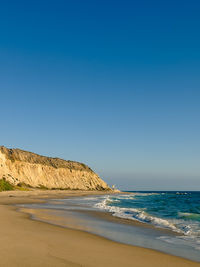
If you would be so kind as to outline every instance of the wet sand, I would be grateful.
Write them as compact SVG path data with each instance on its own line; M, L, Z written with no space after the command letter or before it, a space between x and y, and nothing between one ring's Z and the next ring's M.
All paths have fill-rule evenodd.
M48 266L110 266L131 266L142 267L146 266L153 267L173 267L200 266L200 264L192 261L158 252L153 250L117 243L95 235L81 231L61 227L38 221L31 220L29 215L18 211L12 204L33 203L40 203L45 201L45 199L62 198L85 195L98 194L97 192L65 191L46 191L37 190L26 192L0 192L0 212L1 216L0 225L0 235L1 239L0 246L0 266L18 267L29 266L39 266L43 267Z

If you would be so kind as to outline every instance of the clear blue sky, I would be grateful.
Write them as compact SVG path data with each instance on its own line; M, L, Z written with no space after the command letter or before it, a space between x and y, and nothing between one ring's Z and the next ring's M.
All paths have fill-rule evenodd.
M16 147L42 154L85 162L101 175L110 184L114 183L122 189L143 190L200 190L200 31L200 2L191 0L145 1L110 1L55 0L41 1L7 1L0 2L0 119L0 144L10 147Z

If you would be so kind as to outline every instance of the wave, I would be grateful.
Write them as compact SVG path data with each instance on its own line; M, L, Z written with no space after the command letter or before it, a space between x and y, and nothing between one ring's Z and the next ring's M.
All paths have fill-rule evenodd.
M161 193L135 193L137 192L126 195L119 195L116 197L112 197L112 202L115 198L116 201L116 199L121 200L127 200L131 199L129 200L135 199L136 196L141 196L139 197L148 196L154 195L158 195Z
M113 199L109 198L111 197L106 197L104 200L96 204L95 203L95 207L112 213L112 215L121 218L133 220L145 223L148 223L158 227L165 228L172 230L176 232L183 233L183 231L179 229L171 222L165 219L159 218L155 216L153 216L141 209L131 208L126 208L108 205L112 203L113 203Z
M200 214L198 213L187 213L179 212L178 215L181 219L182 218L190 220L200 221Z
M177 233L181 234L181 236L185 238L185 241L196 244L199 242L200 244L200 215L198 202L199 200L199 195L195 194L192 195L190 192L175 192L171 193L165 192L161 192L157 193L153 192L143 193L138 192L134 192L128 195L107 196L103 198L99 199L98 203L94 203L96 208L112 213L113 216L130 220L138 221L143 223L150 224L156 227L167 229L169 229ZM196 246L199 247L199 244Z

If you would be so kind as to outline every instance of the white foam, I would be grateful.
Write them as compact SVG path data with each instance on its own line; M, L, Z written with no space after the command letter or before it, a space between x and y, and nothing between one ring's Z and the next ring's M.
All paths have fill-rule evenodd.
M118 217L133 220L139 221L141 222L153 224L154 226L167 228L177 232L182 232L181 230L176 227L173 223L167 220L163 219L153 216L150 215L143 210L142 209L130 208L125 208L107 205L110 203L112 203L113 200L108 196L102 202L95 204L95 207L100 209L105 210L112 213L112 215Z
M110 212L113 216L126 219L133 220L145 223L154 225L154 226L162 228L169 229L175 232L183 234L177 238L165 238L164 242L165 241L169 243L174 243L178 245L184 244L188 243L192 247L200 251L200 230L198 221L193 221L189 220L188 223L184 218L185 215L187 217L194 216L194 214L188 213L179 213L180 218L174 219L165 219L157 217L153 215L148 214L144 208L135 208L121 207L115 202L121 201L123 205L123 200L130 199L134 199L137 195L141 195L141 193L134 193L129 195L109 196L103 198L99 203L95 204L95 208L96 208ZM199 217L196 214L195 216ZM180 194L179 192L176 193ZM143 197L145 193L144 192Z

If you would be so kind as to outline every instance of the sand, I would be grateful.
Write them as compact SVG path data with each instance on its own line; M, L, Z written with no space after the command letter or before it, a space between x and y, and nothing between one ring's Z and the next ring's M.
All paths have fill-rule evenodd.
M16 207L10 204L25 203L32 203L41 202L48 198L64 198L68 196L91 194L93 192L87 192L71 191L67 192L59 191L33 191L28 192L4 192L0 193L0 212L1 216L0 223L0 267L10 267L36 266L47 267L54 266L96 266L94 267L103 266L131 266L142 267L146 266L153 267L187 267L200 266L200 263L193 262L185 259L158 252L153 250L126 245L111 241L95 235L80 231L55 226L47 223L31 220L28 215L18 211Z

